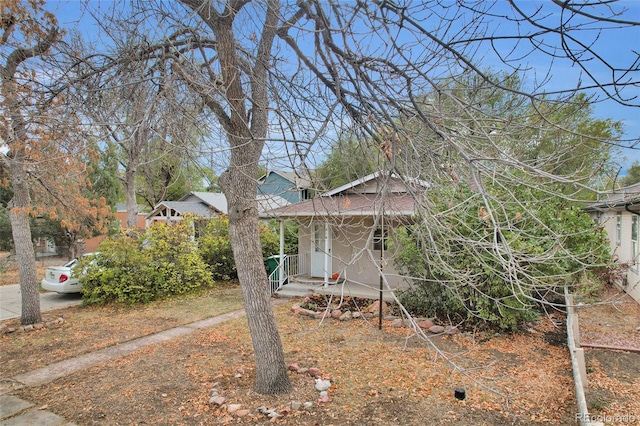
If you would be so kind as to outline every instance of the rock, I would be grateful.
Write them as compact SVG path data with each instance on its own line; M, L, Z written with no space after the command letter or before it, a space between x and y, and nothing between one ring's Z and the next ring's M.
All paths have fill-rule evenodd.
M318 403L325 403L329 402L329 397L330 396L327 395L323 396L318 399Z
M282 415L275 411L272 411L266 416L272 419L276 419L277 418L282 417Z
M448 335L454 335L458 333L459 333L459 331L457 327L453 326L446 326L444 330L444 333Z
M293 363L289 365L288 368L289 371L298 372L300 371L300 367L295 363Z
M398 318L393 320L391 326L395 328L402 328L404 325L403 320Z
M325 319L330 317L331 315L331 313L326 310L325 310L321 312L316 312L315 318L318 319Z
M211 398L210 398L209 402L210 404L214 404L219 406L223 405L226 400L227 399L221 396L216 396Z
M435 325L433 322L427 319L425 320L423 320L416 323L416 325L422 329L427 329L427 330L431 327Z
M298 310L298 314L300 315L312 317L315 317L320 314L318 312L302 308L299 308Z
M34 325L30 324L25 326L24 327L25 331L30 331L34 330Z
M331 312L331 317L335 319L339 319L342 315L342 311L340 309L336 309Z
M14 327L10 327L8 328L7 329L7 333L12 333L16 332L16 328Z
M306 402L303 404L303 408L306 410L310 410L313 406L313 402Z
M346 312L342 314L339 318L340 321L348 321L352 319L353 317L351 311L346 311Z
M240 404L230 404L227 406L227 410L229 413L233 413L238 411L243 406Z
M290 404L291 410L295 411L299 411L302 407L302 403L299 401L292 401Z
M331 382L328 380L316 379L315 389L319 391L324 391L328 390L331 386Z
M238 373L233 377L237 378L241 378L244 376L240 373Z
M250 410L246 409L241 409L243 410L239 410L234 414L239 417L245 417L250 414Z
M326 391L321 391L319 395L321 397L328 396L328 392Z
M299 374L303 374L307 373L309 369L307 368L301 367L303 368L298 368L300 369L296 372Z
M217 389L212 389L210 392L210 396L213 397L215 397L219 395L219 393Z
M316 378L320 378L322 375L322 373L320 369L314 367L308 369L308 373L311 377Z
M375 301L372 305L371 304L367 310L367 311L375 315L378 315L380 310L380 301ZM383 300L382 305L382 313L383 315L387 315L389 313L389 309L386 303Z
M352 313L352 317L353 319L357 319L362 317L362 313L358 311Z
M445 328L443 326L435 325L430 327L429 326L428 331L431 333L436 334L440 334L444 332L445 330Z
M35 324L34 327L35 330L39 330L44 328L44 324L42 323L37 323L39 324Z

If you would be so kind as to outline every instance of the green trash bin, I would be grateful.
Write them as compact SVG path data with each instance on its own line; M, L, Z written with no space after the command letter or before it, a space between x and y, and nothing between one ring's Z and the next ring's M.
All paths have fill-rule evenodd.
M267 258L267 268L268 276L274 280L279 282L279 268L278 268L280 261L280 255L272 255ZM284 284L288 283L286 279L283 283Z

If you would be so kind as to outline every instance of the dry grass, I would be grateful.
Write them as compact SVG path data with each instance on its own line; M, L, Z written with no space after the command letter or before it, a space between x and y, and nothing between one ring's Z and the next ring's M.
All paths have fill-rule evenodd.
M305 374L289 373L296 391L289 395L267 397L253 393L254 365L251 342L244 319L235 320L164 343L152 346L40 386L22 389L12 394L45 407L79 425L169 425L261 424L270 421L254 410L261 405L277 408L284 414L276 423L288 425L460 425L574 425L576 412L569 354L565 348L565 330L546 319L525 334L491 336L469 333L432 339L451 363L405 329L392 328L387 321L383 329L361 319L347 322L314 320L293 314L290 301L275 308L287 363L319 368L333 382L328 403L318 405L313 379ZM63 310L67 321L61 326L23 334L1 336L0 377L8 377L69 357L241 307L239 286L227 285L200 296L161 301L142 306L75 307ZM596 415L637 414L638 382L640 359L633 354L611 356L612 352L587 351L591 408ZM215 386L228 401L221 407L209 404L210 390ZM290 401L314 401L311 411L287 411ZM227 412L228 404L240 404L251 412L243 418ZM455 387L465 387L467 399L462 402L452 397Z

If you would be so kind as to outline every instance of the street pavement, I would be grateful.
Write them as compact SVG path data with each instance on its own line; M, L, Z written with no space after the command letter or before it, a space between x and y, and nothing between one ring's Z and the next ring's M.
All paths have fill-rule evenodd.
M19 284L12 284L0 286L0 321L21 316L21 293ZM40 293L40 306L42 312L82 304L82 297L81 293L75 294L60 294L53 292Z

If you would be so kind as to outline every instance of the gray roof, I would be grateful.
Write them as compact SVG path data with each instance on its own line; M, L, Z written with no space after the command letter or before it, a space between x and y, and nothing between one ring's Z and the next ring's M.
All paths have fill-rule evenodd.
M175 211L181 216L187 214L193 214L200 218L214 218L219 212L215 209L201 202L170 201L164 201L159 203L153 211L147 215L147 219L157 215L164 207Z
M634 210L640 207L640 183L636 183L636 184L626 187L611 191L609 191L602 195L600 199L589 204L586 208L587 211L597 211L621 209L627 207L634 207Z
M264 194L257 194L258 210L260 214L267 211L290 204L286 199L278 195Z
M226 214L228 211L227 205L227 201L225 195L221 193L203 192L192 192L182 197L178 202L193 201L193 198L196 197L204 202L205 204L214 208L220 212Z

